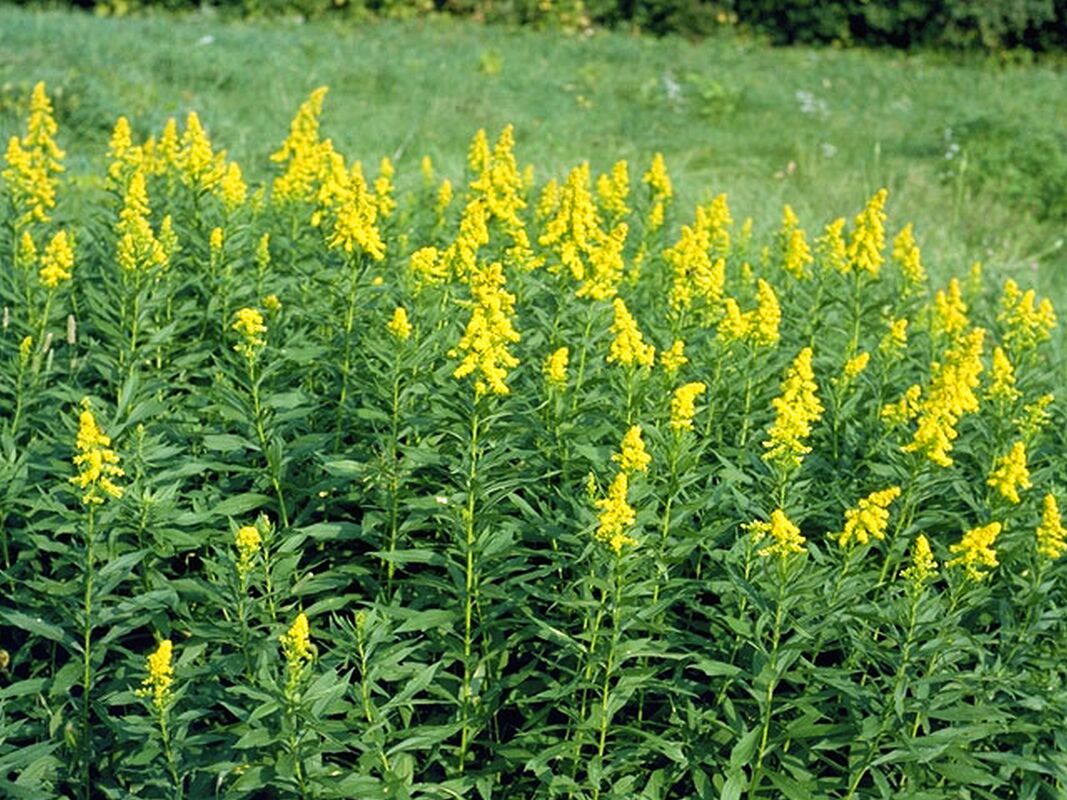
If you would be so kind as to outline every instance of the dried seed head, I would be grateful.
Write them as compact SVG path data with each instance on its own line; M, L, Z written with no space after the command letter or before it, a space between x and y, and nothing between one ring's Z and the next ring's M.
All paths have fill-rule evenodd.
M66 340L69 345L73 345L76 344L77 338L76 321L74 316L71 314L67 316L66 335Z

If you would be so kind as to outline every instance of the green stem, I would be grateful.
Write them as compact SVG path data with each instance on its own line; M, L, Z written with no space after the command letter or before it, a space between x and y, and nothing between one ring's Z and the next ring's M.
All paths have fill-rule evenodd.
M611 682L614 666L615 653L621 637L621 612L622 600L621 555L616 555L615 560L613 574L612 631L604 672L601 695L600 725L597 755L598 761L602 764L604 754L606 750L607 732L610 720L609 715ZM598 800L600 793L599 780L593 788L593 800Z
M396 565L393 557L397 548L399 519L399 494L398 453L400 386L399 355L396 356L393 369L390 440L388 453L389 461L389 557L387 565L387 594L391 594Z
M463 679L461 698L462 724L459 754L458 773L463 774L470 738L471 693L473 638L473 614L477 581L475 553L475 522L479 421L479 401L476 397L471 415L470 444L468 456L468 471L466 483L467 501L465 516L464 542L465 552L464 639Z
M89 503L87 511L85 546L85 564L82 631L83 657L81 727L81 764L82 792L86 800L91 796L91 767L93 760L93 751L91 727L91 690L92 684L91 639L93 629L92 618L92 606L94 579L93 541L95 537L95 506Z
M343 357L341 371L341 385L336 415L335 438L335 448L339 448L341 444L345 419L345 406L347 401L349 377L351 369L351 338L354 327L357 295L357 291L359 284L359 259L353 259L350 263L350 285L345 320Z
M777 674L778 656L784 613L785 592L787 583L784 560L779 557L778 568L778 593L776 601L775 618L772 633L772 644L770 654L770 676L764 698L764 709L761 736L748 794L750 800L757 797L763 763L767 750L767 745L772 718L774 694L778 678Z

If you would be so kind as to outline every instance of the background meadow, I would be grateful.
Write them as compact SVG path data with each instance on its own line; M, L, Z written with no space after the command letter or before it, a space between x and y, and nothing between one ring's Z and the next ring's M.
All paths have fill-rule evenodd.
M692 43L607 33L570 37L430 20L407 23L224 23L208 16L122 20L0 7L0 131L8 145L1 188L0 469L0 787L11 797L84 797L1059 798L1064 792L1064 672L1062 336L1055 309L1064 294L1057 136L1046 111L1063 97L1056 63L1008 67L977 58L769 47L737 36Z

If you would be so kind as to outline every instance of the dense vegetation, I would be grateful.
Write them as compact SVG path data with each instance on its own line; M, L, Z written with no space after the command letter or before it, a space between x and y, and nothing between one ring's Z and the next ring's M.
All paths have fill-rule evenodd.
M100 175L72 175L44 85L37 85L3 166L0 522L3 568L0 784L9 796L604 797L1059 797L1067 777L1060 721L1066 709L1064 574L1062 363L1048 345L1057 322L1052 304L1011 279L990 279L976 263L954 279L928 278L913 226L888 222L892 196L880 189L848 221L832 213L805 222L787 205L776 221L743 219L722 193L688 208L678 202L666 160L543 176L519 161L513 129L472 139L463 172L443 176L430 157L404 175L386 157L372 170L345 158L320 127L325 89L303 103L258 188L192 114L141 139L119 118Z

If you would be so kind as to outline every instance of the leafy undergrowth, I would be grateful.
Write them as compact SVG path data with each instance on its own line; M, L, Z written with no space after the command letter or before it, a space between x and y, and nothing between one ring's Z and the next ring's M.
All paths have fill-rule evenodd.
M428 158L417 175L397 175L385 158L370 177L319 132L324 89L307 99L274 157L271 184L248 188L239 166L213 147L196 115L136 143L124 118L114 126L106 175L81 175L74 205L48 97L38 85L24 134L9 144L3 173L0 535L3 563L0 784L8 797L722 797L1055 798L1065 791L1063 530L1057 505L1065 473L1060 364L1048 352L1057 321L1051 304L1011 281L991 281L978 264L943 286L928 280L911 225L888 225L884 190L854 216L804 225L787 205L779 223L735 219L723 194L690 210L677 205L664 159L632 173L625 161L595 178L586 164L542 183L516 160L512 129L472 140L465 174L443 179Z

